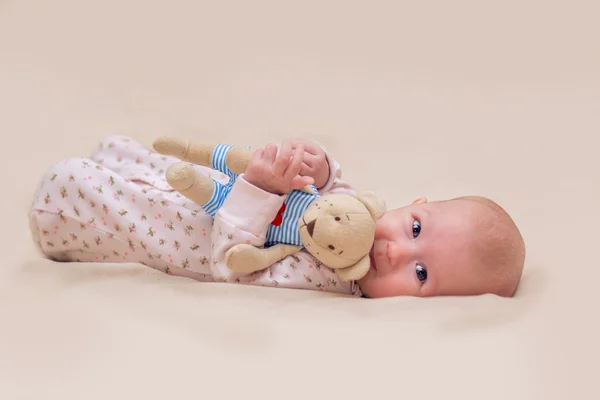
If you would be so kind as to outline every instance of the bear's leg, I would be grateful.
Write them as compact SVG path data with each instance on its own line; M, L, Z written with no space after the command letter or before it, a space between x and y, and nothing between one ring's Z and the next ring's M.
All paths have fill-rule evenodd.
M228 176L231 180L235 181L238 175L244 173L252 157L254 150L250 148L223 144L218 144L213 149L210 159L211 162L210 167Z
M210 167L219 171L231 177L231 175L239 175L245 171L252 157L254 150L247 147L242 147L219 144L218 145L201 143L190 140L170 137L160 137L154 141L153 146L154 150L160 154L173 156L183 161L186 161L198 165Z
M160 137L153 142L153 149L158 153L164 155L173 156L183 161L207 167L211 167L211 156L215 148L215 145L211 144L198 143L190 140L170 137Z
M208 177L195 170L192 165L182 162L174 164L167 169L166 174L167 182L176 190L184 196L191 200L198 205L204 205L212 198L214 191L214 181Z
M227 168L237 175L244 173L253 155L255 150L250 148L242 147L234 147L227 152L226 161Z
M210 216L214 217L228 195L233 185L234 181L230 180L228 184L223 184L212 179L195 170L192 165L182 162L173 165L168 169L166 174L168 183L176 190L184 196L200 206Z

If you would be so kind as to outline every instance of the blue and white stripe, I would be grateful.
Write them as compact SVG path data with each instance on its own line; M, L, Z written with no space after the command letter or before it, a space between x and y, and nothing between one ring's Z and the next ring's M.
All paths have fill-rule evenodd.
M229 181L226 185L213 180L214 187L213 194L210 200L200 207L208 214L214 218L216 214L229 194L236 180L238 175L234 174L226 165L226 156L228 151L234 147L231 145L220 144L216 145L211 158L211 164L212 168L221 172L229 177Z
M268 247L281 243L301 246L302 242L300 236L298 221L308 207L319 195L316 188L310 185L316 194L312 194L297 190L290 192L285 202L286 208L283 214L283 220L280 226L270 225L267 233L265 246Z
M212 168L216 170L221 172L229 177L231 185L236 180L238 175L234 174L227 166L226 161L227 152L234 146L223 144L218 144L213 151L211 159Z
M221 207L223 203L229 194L231 190L234 182L230 180L228 184L224 185L218 182L213 180L214 188L213 194L210 200L200 207L208 214L214 218L217 212Z

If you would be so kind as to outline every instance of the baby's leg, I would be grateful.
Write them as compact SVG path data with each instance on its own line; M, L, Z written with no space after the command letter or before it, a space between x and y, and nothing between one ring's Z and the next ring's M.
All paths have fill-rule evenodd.
M188 276L201 280L211 280L208 267L210 259L210 230L212 226L212 218L177 193L164 191L140 182L128 181L115 172L88 159L74 158L57 163L45 174L33 202L30 219L33 236L42 252L50 258L60 261L92 261L141 263L172 274Z
M112 135L103 139L96 150L92 153L90 158L95 162L122 176L127 180L143 182L161 190L172 191L173 189L166 180L166 172L168 168L182 160L173 156L160 154L150 149L134 139L123 135ZM228 183L229 177L209 166L193 165L194 170L222 183Z

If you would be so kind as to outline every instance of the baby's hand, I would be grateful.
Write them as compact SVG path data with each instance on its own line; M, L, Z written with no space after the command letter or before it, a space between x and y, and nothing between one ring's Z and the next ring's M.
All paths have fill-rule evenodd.
M306 139L294 139L292 142L292 147L295 151L299 146L303 146L304 152L302 167L300 171L300 175L312 177L314 180L314 185L319 189L325 186L329 178L330 170L325 152L318 144Z
M246 181L261 189L274 194L282 195L314 183L314 178L309 176L303 176L299 175L303 165L303 159L305 154L303 144L297 146L292 155L292 143L286 140L282 145L281 150L279 155L277 155L277 146L270 144L263 149L257 149L254 153L252 158L245 171L244 177Z

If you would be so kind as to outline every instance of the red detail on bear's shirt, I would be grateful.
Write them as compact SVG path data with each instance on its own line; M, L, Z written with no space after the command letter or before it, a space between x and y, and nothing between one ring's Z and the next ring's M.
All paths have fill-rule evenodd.
M277 214L275 218L272 222L271 224L275 226L279 226L282 224L283 218L283 214L285 211L286 207L285 203L283 203Z

